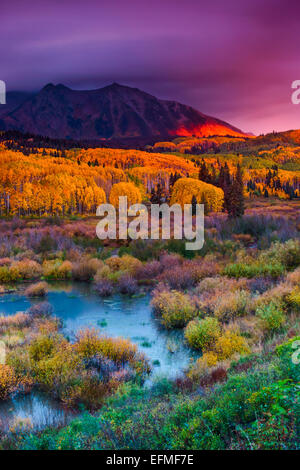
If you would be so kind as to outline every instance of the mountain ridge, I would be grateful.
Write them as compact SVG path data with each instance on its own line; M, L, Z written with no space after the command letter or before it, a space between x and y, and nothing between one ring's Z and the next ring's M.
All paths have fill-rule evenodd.
M150 94L138 89L115 83L93 90L74 90L62 84L47 83L37 94L30 95L14 109L8 109L7 113L0 113L0 129L5 130L17 130L22 132L42 135L52 138L75 139L94 139L139 138L169 136L184 136L195 135L199 137L214 135L247 136L250 135L224 121L204 114L190 106L169 100L161 100Z

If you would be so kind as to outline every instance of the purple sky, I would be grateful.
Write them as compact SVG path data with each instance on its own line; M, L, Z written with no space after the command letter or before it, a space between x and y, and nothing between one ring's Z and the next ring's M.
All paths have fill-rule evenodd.
M72 88L81 89L97 88L115 81L123 84L140 88L161 98L174 99L193 106L203 112L223 119L244 130L257 133L295 128L300 128L300 106L291 104L291 82L300 78L300 2L293 0L125 0L44 0L40 1L2 0L0 7L0 79L6 81L8 90L37 90L49 82L62 83Z

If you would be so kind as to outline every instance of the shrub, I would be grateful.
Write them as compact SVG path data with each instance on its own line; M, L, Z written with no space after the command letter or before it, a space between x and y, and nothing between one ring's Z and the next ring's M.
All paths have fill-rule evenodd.
M261 294L272 288L274 284L274 280L270 278L266 278L260 277L262 278L253 278L249 281L249 289L250 287L252 293L257 294Z
M185 289L189 287L192 287L195 282L194 280L193 273L189 266L176 266L173 268L167 269L160 275L158 279L162 282L168 284L171 289Z
M46 279L53 280L63 280L70 279L71 277L72 268L72 264L70 261L66 261L62 262L59 258L54 260L50 260L44 261L43 266L43 275Z
M220 335L221 331L219 323L217 319L211 317L207 317L203 319L196 319L189 322L185 330L185 337L190 347L194 349L200 349L204 351L210 350L214 347L216 342Z
M168 283L171 288L175 289L179 288L183 289L191 287L205 277L215 275L220 272L220 267L217 262L205 259L185 260L181 260L180 257L172 255L165 255L160 259L161 263L165 268L164 272L159 277L160 281Z
M0 258L0 267L5 266L9 266L11 263L11 259L6 257L7 258Z
M292 270L300 265L300 240L295 239L295 240L291 239L284 243L284 244L277 242L273 244L263 257L264 258L270 258L276 260L281 264L284 265L287 270Z
M57 247L57 241L48 233L43 235L37 247L36 248L37 252L45 254L45 253L55 250Z
M2 329L6 329L12 327L21 328L29 326L31 322L31 318L29 314L20 312L14 315L10 316L0 316L0 328Z
M263 329L268 332L272 332L280 330L285 321L285 316L280 306L272 302L268 304L257 308L256 315L260 318L262 325Z
M287 308L289 306L290 302L289 303L290 295L293 290L293 285L285 282L282 282L271 289L266 291L261 295L256 298L253 303L254 309L256 308L265 306L272 302L279 306L283 309Z
M17 387L18 381L13 368L11 366L3 364L0 364L0 400L6 400L9 396L11 394L15 391Z
M136 273L136 277L139 279L144 280L148 280L148 279L152 280L158 276L162 271L163 270L163 266L159 261L155 260L153 260L139 267Z
M196 289L196 293L200 295L206 295L210 297L217 298L229 292L242 291L240 290L246 291L248 288L248 280L244 278L238 279L239 280L223 277L208 277L200 281Z
M9 428L9 433L13 435L15 438L20 439L20 440L24 438L33 431L33 424L30 418L24 418L17 416L16 416L13 421L12 425Z
M138 259L132 256L128 255L125 255L121 257L121 262L120 269L125 271L133 275L135 275L142 265L142 262Z
M198 259L190 262L188 264L186 263L187 266L191 271L193 279L194 282L198 282L205 278L215 276L219 274L221 270L220 264L216 261L211 260L204 258L206 259L204 259L200 261Z
M15 268L19 273L21 278L26 280L31 279L39 278L41 276L42 272L42 267L36 261L28 259L23 259L22 261L18 261L13 263L11 267L11 269Z
M248 264L244 263L236 263L227 265L222 273L230 277L240 278L242 277L251 278L263 276L269 276L273 278L278 278L283 274L285 269L283 265L275 262L266 264L257 262L257 263Z
M212 351L208 351L210 352L205 352L196 362L196 367L198 370L203 369L205 369L214 366L218 361L218 357L216 353Z
M30 358L33 362L37 362L45 359L50 357L56 348L58 344L58 342L62 340L62 337L58 335L51 335L43 334L45 335L40 335L34 339L31 343L29 347L29 354Z
M67 260L65 260L58 268L57 273L58 277L56 278L63 280L71 279L73 266L71 262Z
M137 240L133 240L130 244L130 248L132 255L142 261L146 261L154 258L158 259L162 249L163 243L161 240L147 240L139 239Z
M102 261L95 258L90 258L92 259L87 259L83 260L78 263L74 263L73 265L72 274L74 280L83 281L84 281L88 282L92 280L98 270L102 267L103 267L103 263Z
M75 401L76 397L76 383L80 385L82 361L76 353L73 346L61 335L55 334L48 334L44 333L33 340L29 347L29 355L31 362L32 373L36 381L41 384L47 389L51 391L57 396L69 404Z
M201 280L197 286L196 291L200 295L204 293L211 293L215 291L219 288L221 283L221 278L217 277L207 277L202 280ZM222 279L223 283L225 279Z
M223 360L231 358L235 353L242 354L248 354L250 351L250 349L245 338L243 337L237 332L229 329L222 335L218 338L215 345L215 349L218 359L219 360Z
M46 283L44 282L39 282L39 283L29 286L25 291L25 295L28 297L44 297L46 296L48 291L48 287Z
M214 311L214 315L221 321L228 321L246 314L247 310L250 300L250 295L247 291L243 290L236 290L238 291L229 292L220 297L215 306Z
M300 341L300 336L296 336L281 344L276 347L275 351L277 355L285 360L285 358L290 359L292 355L295 351L294 345L296 341ZM297 365L299 364L294 364Z
M50 317L53 313L53 309L52 305L48 302L41 302L30 307L27 311L28 314L33 317Z
M118 287L121 293L124 294L132 295L136 293L138 289L137 283L133 277L127 274L121 276L118 283Z
M139 354L137 350L137 346L126 339L121 337L117 338L112 338L104 336L99 337L97 331L92 329L86 329L79 332L77 336L77 340L74 346L79 355L85 359L89 359L93 357L97 354L100 354L119 365L130 364L138 374L150 373L150 367L144 356Z
M227 373L225 368L221 364L217 365L218 359L216 352L205 352L190 368L187 373L188 377L194 382L198 383L203 387L211 386L218 382L224 381L227 377Z
M102 281L103 280L108 280L111 274L111 270L110 270L109 266L104 265L104 266L97 270L97 271L94 277L94 282L97 283Z
M111 282L107 280L103 279L104 280L100 280L95 283L95 289L98 294L102 297L107 297L113 294L114 289L113 286L112 282Z
M289 272L286 278L287 282L292 284L299 285L300 285L300 268L299 268L292 272Z
M160 315L162 324L167 328L178 328L183 327L192 319L197 315L197 311L192 301L189 296L175 290L170 291L166 290L159 291L157 290L154 295L151 303L156 313Z
M0 283L7 283L16 282L21 280L21 276L17 268L15 267L2 266L1 268L0 266Z
M112 257L111 257L105 260L105 265L109 266L110 270L114 272L121 271L127 272L133 275L137 272L137 271L142 265L141 261L134 257L129 255L125 255L121 257L116 256Z
M105 265L103 267L98 270L94 278L94 280L96 283L103 280L107 280L113 283L117 283L122 276L126 273L126 271L120 270L112 271L109 266Z
M121 270L122 261L120 256L113 256L109 258L108 257L105 261L105 264L108 266L110 271L115 272Z
M292 308L293 308L299 311L300 309L300 287L296 287L289 295L288 297L288 301Z

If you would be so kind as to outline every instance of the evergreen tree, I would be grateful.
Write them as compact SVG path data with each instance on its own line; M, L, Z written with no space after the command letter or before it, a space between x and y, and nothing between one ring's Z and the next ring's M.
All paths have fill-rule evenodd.
M206 165L204 160L202 158L201 167L200 165L199 176L198 174L199 180L200 180L204 182L209 182L209 173Z
M195 195L193 195L191 203L192 205L192 215L195 216L196 214L197 200Z
M151 193L150 202L153 204L160 204L162 203L163 195L162 187L161 187L160 183L158 183L156 189L152 188Z
M228 213L229 217L234 218L241 217L244 213L244 201L243 186L243 182L242 171L240 166L238 163L237 167L236 174L229 188L226 202L227 206L226 208Z

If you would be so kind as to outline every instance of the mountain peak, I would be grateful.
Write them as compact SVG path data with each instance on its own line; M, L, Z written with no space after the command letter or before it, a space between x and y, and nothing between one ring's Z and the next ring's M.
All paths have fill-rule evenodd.
M55 85L52 83L48 83L43 87L41 91L43 92L44 91L61 90L61 91L65 90L69 90L71 89L65 86L66 85L60 84Z
M127 89L132 90L134 89L125 85L120 84L116 82L114 82L100 89L101 90L122 90Z

